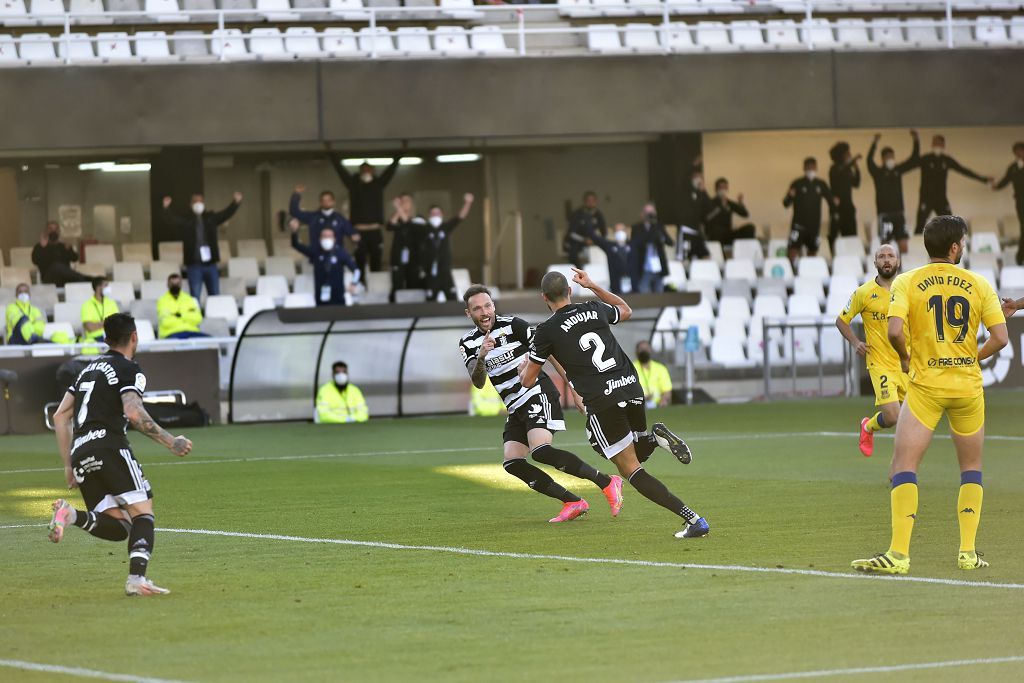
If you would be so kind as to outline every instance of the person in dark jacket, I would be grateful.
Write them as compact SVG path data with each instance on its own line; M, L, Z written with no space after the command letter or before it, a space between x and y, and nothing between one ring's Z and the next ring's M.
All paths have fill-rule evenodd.
M804 175L792 182L783 202L784 207L793 207L793 213L788 248L788 256L793 263L801 254L801 249L806 248L808 256L816 256L820 246L821 208L822 200L829 207L832 203L832 196L828 185L817 176L817 161L812 157L808 157L803 162Z
M396 291L402 289L414 289L425 288L420 254L422 245L427 235L427 220L416 214L414 201L411 194L404 193L393 200L394 212L387 226L387 230L392 233L392 239L390 255L391 283L389 301L394 303Z
M436 205L430 207L428 214L428 226L422 245L421 257L425 274L430 300L437 301L442 292L447 302L457 300L452 270L451 235L456 228L468 215L474 201L474 195L466 192L462 206L456 217L446 220L441 209Z
M952 210L947 194L948 171L952 170L962 175L991 185L995 179L977 173L963 166L945 153L945 138L941 135L934 135L932 142L932 152L921 156L919 163L921 170L921 181L915 234L921 234L928 218L934 213L938 215L952 215Z
M319 194L319 206L317 211L303 211L300 206L302 196L306 188L302 183L295 186L289 205L289 214L308 226L310 245L318 240L321 230L325 227L330 227L338 237L346 235L354 242L358 242L360 238L358 231L354 229L348 219L336 211L336 205L334 193L326 189Z
M717 179L715 183L715 197L709 200L706 206L705 221L706 234L710 240L719 241L723 247L732 245L736 239L750 239L755 237L755 226L748 222L738 227L733 226L733 215L749 219L749 212L745 206L742 193L737 195L737 201L729 200L729 181L723 177Z
M199 299L205 283L208 296L219 295L219 280L218 263L220 259L218 240L218 228L236 213L242 200L242 192L235 191L230 205L218 212L207 210L202 192L191 195L189 214L175 214L170 209L173 199L169 196L163 197L163 211L165 223L179 229L183 244L183 255L192 298Z
M380 175L376 174L373 166L365 161L360 165L358 174L352 174L342 165L340 155L332 154L332 165L349 192L351 222L361 235L355 254L356 261L362 271L368 267L371 271L378 272L382 269L384 212L384 190L394 176L401 159L400 155L395 157L392 162Z
M881 243L897 242L902 253L906 253L908 249L909 234L906 228L902 176L917 166L920 158L920 145L917 130L911 130L913 145L912 155L902 162L896 163L894 150L887 146L881 150L881 167L875 163L875 152L881 135L876 133L868 152L867 161L868 170L875 184L876 208L878 219L878 230Z
M1024 141L1017 141L1012 147L1015 158L1008 168L1003 178L993 185L993 190L998 191L1012 183L1016 207L1016 211L1021 232L1016 259L1017 265L1024 265Z
M707 208L711 201L705 188L703 173L699 167L695 167L692 173L690 185L683 194L679 227L679 238L676 242L676 260L683 261L693 258L703 259L710 256L705 239L707 234L705 220Z
M566 252L568 261L577 267L582 267L581 255L586 246L592 242L591 234L596 233L602 237L606 236L606 224L604 216L598 207L598 197L596 193L588 190L583 194L582 206L576 209L569 215L567 232L563 242L563 248Z
M668 273L668 264L664 246L674 246L673 240L669 237L663 224L658 221L656 206L650 201L642 207L641 220L632 226L630 242L631 278L633 291L643 293L659 293L664 291L663 279Z
M60 227L56 221L49 221L38 242L33 248L31 256L32 261L39 270L41 282L63 287L68 282L80 282L91 281L92 278L73 269L70 264L78 260L78 253L71 247L60 240Z
M292 233L291 240L292 247L307 257L314 265L314 295L317 306L346 306L345 295L346 291L354 293L360 280L361 273L352 257L338 241L333 229L329 227L323 227L317 241L307 246L298 241L299 220L293 219L288 223ZM351 283L347 289L344 282L344 270L346 266L353 274Z
M832 163L829 172L829 184L833 195L829 236L830 247L834 253L835 239L840 236L857 236L856 209L853 202L852 191L860 186L861 176L857 162L861 159L861 154L853 155L847 142L837 142L829 152Z
M629 257L630 251L627 228L625 224L619 223L614 226L612 239L608 239L594 232L590 233L592 242L606 254L609 273L610 291L617 295L622 293L622 281L629 273L630 261Z

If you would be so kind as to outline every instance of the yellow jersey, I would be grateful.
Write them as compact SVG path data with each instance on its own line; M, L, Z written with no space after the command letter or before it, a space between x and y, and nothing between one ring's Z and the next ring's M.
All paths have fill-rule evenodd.
M890 300L890 291L881 285L873 278L855 290L840 315L841 319L849 325L858 314L861 316L865 331L865 341L868 347L866 362L868 368L884 368L888 370L899 371L901 366L899 356L888 340L888 315Z
M982 276L949 263L931 263L900 275L893 281L888 316L905 320L905 335L912 349L910 368L911 385L925 388L936 397L973 397L983 393L982 373L977 359L979 326L983 324L988 328L1005 323L999 299L989 282Z

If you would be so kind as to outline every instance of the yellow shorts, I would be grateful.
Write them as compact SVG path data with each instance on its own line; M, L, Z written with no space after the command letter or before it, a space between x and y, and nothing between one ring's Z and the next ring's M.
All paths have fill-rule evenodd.
M909 384L909 377L899 369L892 370L884 368L867 368L876 397L875 405L878 406L898 401L904 402Z
M984 425L984 417L985 409L984 394L970 397L947 397L935 396L927 389L911 385L906 397L906 406L920 422L931 430L935 429L944 413L947 415L951 430L960 435L968 436L977 433Z

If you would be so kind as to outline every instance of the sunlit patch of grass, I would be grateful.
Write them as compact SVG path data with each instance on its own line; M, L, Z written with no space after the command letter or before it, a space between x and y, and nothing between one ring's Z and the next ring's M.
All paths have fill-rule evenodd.
M64 489L49 487L43 488L21 488L5 491L0 497L0 512L12 514L21 517L36 519L47 518L51 515L52 511L51 507L54 500L68 495L68 491Z

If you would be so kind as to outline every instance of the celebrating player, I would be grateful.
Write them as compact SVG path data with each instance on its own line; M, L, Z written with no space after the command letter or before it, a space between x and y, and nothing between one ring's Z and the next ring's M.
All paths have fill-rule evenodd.
M875 254L876 277L855 290L836 322L836 327L859 355L866 356L867 369L875 392L875 406L880 409L871 417L861 419L859 446L863 455L871 456L873 452L874 432L895 426L899 415L900 406L906 394L909 378L901 369L899 357L888 341L887 315L890 297L890 286L899 269L900 261L898 252L890 245L882 245ZM857 315L861 316L864 325L866 338L863 342L854 334L850 324Z
M125 433L128 425L168 448L174 454L183 457L190 452L193 443L183 436L172 436L153 421L143 406L142 398L147 379L133 359L139 343L134 318L126 314L113 314L104 320L104 332L109 351L88 364L67 391L54 416L55 430L69 489L79 487L87 510L77 510L63 498L54 502L48 537L56 544L62 539L67 525L77 526L95 537L111 541L128 540L129 573L125 586L125 594L149 596L170 593L167 589L156 586L145 575L154 544L154 521L151 488L132 452Z
M642 467L657 446L669 449L684 465L690 462L691 454L685 443L662 423L654 423L652 433L647 432L644 395L634 367L611 332L610 325L629 319L633 311L623 299L598 286L585 271L574 268L573 281L592 291L601 300L596 302L571 303L568 280L558 272L550 272L542 279L542 294L553 315L537 327L530 346L529 361L523 364L520 371L523 387L533 387L541 373L542 365L553 356L560 362L573 387L581 396L586 410L589 440L596 451L614 463L620 472L642 495L683 518L685 522L684 529L674 535L680 538L700 537L710 533L707 521L692 510Z
M562 501L563 509L550 522L570 521L586 513L590 507L587 502L558 484L542 470L529 463L526 458L528 451L535 460L577 477L591 481L601 489L609 502L613 516L617 516L622 506L622 477L604 475L570 452L552 447L553 432L565 430L559 393L546 374L540 372L540 383L527 388L521 384L517 369L527 354L531 333L528 323L519 317L496 315L494 303L487 288L482 285L471 285L463 295L467 316L474 322L475 328L461 337L459 348L475 387L483 389L488 377L506 404L508 415L504 432L504 469L536 491ZM582 406L582 400L565 380L577 406ZM557 371L564 376L564 371L554 362Z
M984 277L956 266L964 254L967 225L961 217L941 215L930 220L924 228L924 241L931 263L898 276L893 283L888 318L888 336L901 361L902 369L910 371L910 384L897 427L893 460L890 471L892 536L889 550L874 557L852 561L852 567L858 571L905 575L910 567L909 546L918 510L917 470L943 413L947 414L961 472L957 509L960 532L958 568L968 570L989 566L976 551L975 543L983 499L981 463L984 434L984 396L980 362L992 356L1008 343L1007 328L997 295ZM989 337L978 350L978 331L981 323L989 330ZM908 352L908 330L913 356Z

